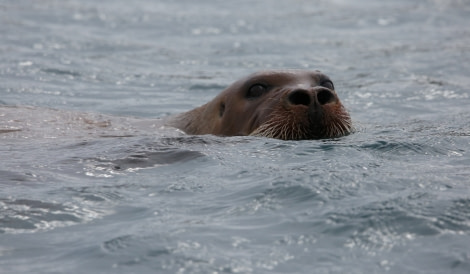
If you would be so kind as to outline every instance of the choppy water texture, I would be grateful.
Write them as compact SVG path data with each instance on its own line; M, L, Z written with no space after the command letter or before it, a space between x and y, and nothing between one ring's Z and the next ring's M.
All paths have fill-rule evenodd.
M470 4L467 0L327 1L107 1L51 0L37 1L0 1L0 103L4 105L29 105L45 111L28 117L45 122L45 115L72 127L73 136L18 138L13 127L0 133L0 273L459 273L470 273L470 95ZM227 85L251 72L272 68L319 69L331 77L356 126L356 133L339 139L314 141L286 141L248 137L186 136L177 132L166 135L137 132L88 136L74 126L87 120L71 120L67 113L78 112L100 118L122 116L124 128L138 120L165 116L188 110L209 100Z

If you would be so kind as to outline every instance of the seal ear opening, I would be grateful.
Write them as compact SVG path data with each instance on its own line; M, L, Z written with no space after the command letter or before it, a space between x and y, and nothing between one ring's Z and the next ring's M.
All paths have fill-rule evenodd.
M219 117L222 117L224 115L225 109L225 104L223 101L220 105L219 110Z

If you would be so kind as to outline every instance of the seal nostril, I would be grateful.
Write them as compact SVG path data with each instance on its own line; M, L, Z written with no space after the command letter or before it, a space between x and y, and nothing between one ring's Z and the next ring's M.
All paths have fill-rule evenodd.
M311 100L309 95L306 91L300 90L296 90L298 91L293 91L293 92L289 94L288 99L291 104L296 105L302 105L309 106L311 102Z
M329 103L334 100L334 96L329 90L323 89L324 90L320 90L317 94L317 99L320 104L320 105L324 105L328 103Z

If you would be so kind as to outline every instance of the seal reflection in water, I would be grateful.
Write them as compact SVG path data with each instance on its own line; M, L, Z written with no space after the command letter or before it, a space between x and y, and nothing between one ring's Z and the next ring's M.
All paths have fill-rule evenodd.
M288 140L315 139L341 137L351 132L351 119L336 94L333 83L327 76L318 71L286 70L288 71L266 71L255 73L232 84L211 101L204 105L187 112L181 114L170 120L169 125L180 129L189 134L211 134L225 136L245 135L260 136Z

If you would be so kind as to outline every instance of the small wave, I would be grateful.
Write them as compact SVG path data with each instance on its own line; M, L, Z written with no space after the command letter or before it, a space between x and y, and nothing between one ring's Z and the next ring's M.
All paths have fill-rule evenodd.
M372 150L378 152L396 156L411 155L421 154L424 155L447 155L448 151L444 148L437 147L435 146L422 143L405 142L401 142L381 140L378 140L372 143L361 145L361 149Z
M160 148L156 151L148 150L134 151L130 151L131 153L123 157L113 159L111 155L81 160L85 165L84 169L87 176L98 177L113 177L114 175L121 174L128 172L134 172L142 169L151 168L173 164L186 162L204 156L202 152L170 148Z
M398 245L402 245L419 237L434 236L442 234L464 234L470 232L470 199L460 199L453 201L436 201L434 196L427 194L417 193L405 197L395 198L380 202L370 203L360 207L342 210L342 212L331 213L327 214L329 226L323 233L337 236L341 235L349 237L345 245L350 248L359 247L368 250L389 250Z
M61 76L66 76L77 77L81 76L81 74L73 71L61 69L52 68L48 68L46 69L42 69L42 71L47 73L54 74Z
M38 177L34 174L30 173L21 173L10 171L0 170L0 177L1 179L0 184L4 184L4 181L6 185L12 182L21 182L21 183L25 182L36 181Z
M50 230L60 227L70 226L75 224L87 222L100 217L103 213L96 211L87 209L82 206L71 204L65 204L28 199L0 199L0 206L2 209L0 212L0 233L10 233L14 234L23 233L31 233Z

